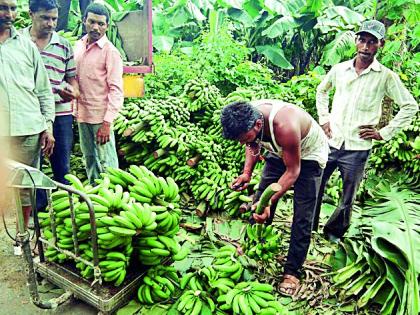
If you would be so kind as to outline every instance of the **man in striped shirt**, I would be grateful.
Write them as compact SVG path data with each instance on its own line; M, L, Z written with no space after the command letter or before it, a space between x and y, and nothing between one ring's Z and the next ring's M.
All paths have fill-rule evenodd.
M55 149L53 153L50 157L51 166L53 171L54 180L63 183L67 183L64 177L70 170L70 158L73 141L73 129L72 131L73 117L72 100L78 97L79 93L78 83L75 77L76 71L73 50L68 40L56 33L55 28L57 23L58 11L56 0L31 0L29 4L32 25L23 30L23 34L29 38L35 43L39 50L48 73L49 78L55 98L55 120L53 126L53 133L55 140ZM45 192L39 192L38 197L38 207L43 207L47 204Z
M323 191L329 178L338 166L343 182L343 191L339 205L324 227L324 234L330 241L335 241L343 236L350 225L351 209L357 190L363 176L364 170L372 145L372 140L389 140L404 127L409 125L418 110L417 102L401 82L397 74L379 63L375 57L378 49L384 45L385 27L380 21L371 20L363 23L360 30L356 34L356 48L357 54L354 59L335 65L326 76L317 89L316 103L319 117L319 122L329 139L330 151L328 162L324 172L317 204L317 210L314 221L314 229L317 229ZM390 121L388 125L379 130L375 129L381 117L382 101L385 95L390 98L400 107L398 114ZM332 104L331 112L329 112L329 99L328 94L332 87L336 89Z

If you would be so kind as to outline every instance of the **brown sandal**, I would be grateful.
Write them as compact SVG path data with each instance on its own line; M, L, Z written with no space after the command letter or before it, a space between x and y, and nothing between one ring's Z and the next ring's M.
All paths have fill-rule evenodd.
M292 275L285 274L283 277L283 281L279 286L280 293L286 296L293 296L297 291L300 285L300 280L296 277Z

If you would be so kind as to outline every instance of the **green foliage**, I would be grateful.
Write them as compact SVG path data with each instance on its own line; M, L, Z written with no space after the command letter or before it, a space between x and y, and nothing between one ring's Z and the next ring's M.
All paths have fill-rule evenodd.
M204 79L213 84L214 84L221 90L222 94L227 94L236 88L234 70L239 65L249 59L249 50L241 43L234 40L229 32L226 28L221 28L216 37L208 33L204 33L201 38L198 45L193 47L193 61L192 66L200 78Z
M179 96L183 91L183 87L188 80L196 76L196 72L192 69L191 65L193 61L191 57L178 50L173 52L172 54L163 53L155 54L154 59L155 69L155 73L145 77L146 95L147 98L165 98L170 95L175 96Z
M342 299L357 299L358 308L370 307L374 304L381 304L381 314L417 314L420 310L418 279L420 272L420 237L418 209L420 204L418 189L418 182L403 173L388 172L380 177L372 176L366 183L366 189L371 197L362 210L355 213L349 235L335 254L332 264L337 271L333 278L335 285L339 290Z
M293 77L287 82L282 84L282 87L288 90L288 94L293 96L287 100L301 107L306 110L309 114L317 120L318 119L316 107L316 89L321 81L321 77L316 71L311 71L307 74ZM283 94L284 90L279 96L280 100L284 98Z

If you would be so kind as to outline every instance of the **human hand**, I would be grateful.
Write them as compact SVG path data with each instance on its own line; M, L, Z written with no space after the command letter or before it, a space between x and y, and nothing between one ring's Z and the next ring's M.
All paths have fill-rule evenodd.
M268 206L264 208L263 213L259 214L255 213L253 213L253 217L256 222L261 224L265 222L270 216L270 206ZM257 207L258 203L257 203L253 205L251 209L253 210L251 211L255 211Z
M372 139L377 140L383 140L382 136L380 134L376 129L374 126L370 125L361 125L363 126L359 126L359 135L361 139L368 140Z
M96 136L97 144L102 144L102 145L106 143L110 140L110 130L111 124L108 122L103 121L102 125L98 130Z
M42 132L40 141L41 143L41 149L44 156L49 157L53 152L54 147L55 143L55 140L52 134L46 130Z
M333 138L332 137L332 133L330 125L330 122L328 122L326 123L321 126L324 132L329 139Z
M58 93L63 100L68 102L79 97L80 94L79 91L72 86L68 84L67 84L65 88L59 91Z
M243 173L233 181L230 188L236 191L241 191L247 188L249 183L251 179L251 176L245 173Z

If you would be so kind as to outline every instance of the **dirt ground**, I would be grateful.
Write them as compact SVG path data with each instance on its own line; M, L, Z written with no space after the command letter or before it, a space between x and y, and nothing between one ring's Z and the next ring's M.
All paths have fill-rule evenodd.
M28 289L26 285L26 274L24 270L23 258L18 256L13 256L13 242L6 233L4 228L3 221L0 214L0 306L0 315L23 315L54 314L89 315L98 313L95 309L81 301L76 299L72 299L68 301L54 310L44 310L37 307L31 303ZM15 235L15 221L13 211L9 211L6 215L6 225L8 230L11 235ZM46 300L55 294L50 292L42 295Z

